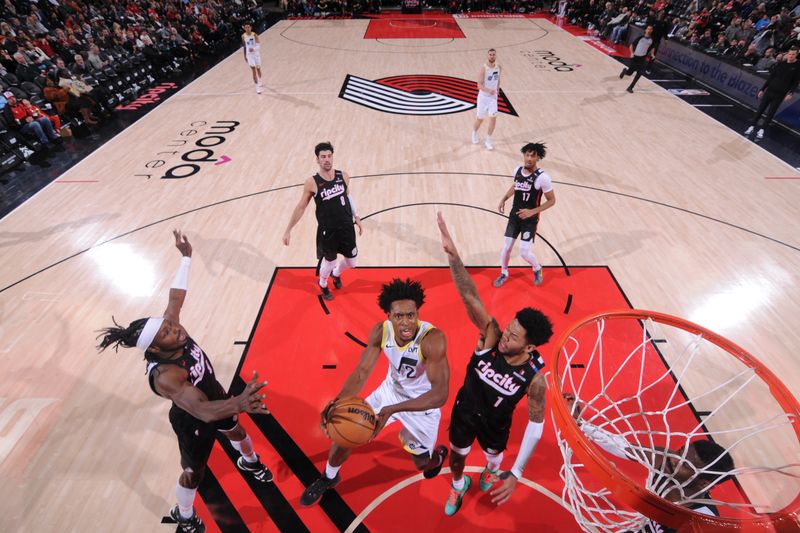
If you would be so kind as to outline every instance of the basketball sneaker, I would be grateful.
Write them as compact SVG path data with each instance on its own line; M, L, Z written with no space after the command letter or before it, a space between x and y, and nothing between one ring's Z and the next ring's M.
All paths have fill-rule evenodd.
M333 275L329 276L333 282L334 286L337 290L342 288L342 284L341 277Z
M489 490L500 478L499 474L499 470L490 470L487 465L482 472L479 481L479 487L481 491L485 492Z
M543 269L540 268L539 270L535 270L534 273L534 282L535 286L539 286L542 284L543 280Z
M259 459L252 463L248 461L241 455L237 461L237 467L241 470L250 473L258 482L267 483L273 481L273 475L269 468L262 464Z
M744 133L744 135L748 137L752 134L754 130L754 126L749 126Z
M479 144L480 140L480 138L477 131L473 131L472 133L471 140L472 144Z
M187 519L181 516L178 506L176 505L169 511L169 516L177 522L177 532L182 533L204 533L206 530L205 526L194 510L192 517Z
M262 93L262 89L261 85L256 85L256 92L257 94L261 94Z
M333 300L333 296L329 289L330 288L320 286L321 294L321 295L324 300L329 300L327 301Z
M487 150L494 150L494 146L492 141L488 136L485 140L484 144Z
M428 469L423 471L424 478L429 479L436 477L440 472L444 464L444 462L449 452L449 450L444 445L438 445L434 450L433 455L439 457L440 459L438 466Z
M340 475L337 473L336 477L332 479L327 478L324 474L306 488L301 497L300 501L301 505L307 507L312 505L320 499L326 491L337 486L340 481Z
M461 507L463 497L471 485L471 481L470 477L465 475L464 478L464 486L462 490L455 489L451 484L451 489L445 507L445 513L448 517L454 515Z
M764 136L764 129L759 129L756 133L756 139L760 141L761 140L763 140Z
M509 275L502 273L493 281L493 287L498 288L502 286L507 280Z

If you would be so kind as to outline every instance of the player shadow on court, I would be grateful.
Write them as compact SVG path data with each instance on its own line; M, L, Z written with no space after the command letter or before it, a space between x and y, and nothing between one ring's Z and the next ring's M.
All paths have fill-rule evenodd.
M83 218L75 221L65 222L33 231L22 231L18 232L10 231L4 231L0 232L0 248L41 241L56 234L70 230L80 229L84 226L93 225L98 225L109 221L119 217L119 213L114 214L100 215L95 215Z
M642 248L645 241L654 237L653 232L642 230L632 230L625 232L589 232L576 237L559 242L559 251L563 257L569 257L573 263L582 264L597 256L597 250L602 248L604 260L613 259L619 259L631 255Z
M596 187L606 191L612 185L617 191L639 195L643 190L638 185L629 183L622 179L610 174L598 171L597 167L583 167L574 165L570 165L555 161L548 161L547 168L554 177L554 182L561 184L559 178L575 185ZM645 168L636 169L636 162L631 162L631 169L645 175L653 170Z
M285 94L283 94L268 86L263 86L264 91L263 95L274 99L280 101L300 107L319 111L320 107L310 101Z
M424 234L420 232L420 225L415 226L411 224L386 221L379 221L380 215L372 218L372 221L380 223L369 225L372 232L377 232L381 234L385 237L385 242L400 242L411 247L417 252L421 252L430 257L442 257L442 264L446 264L443 255L442 246L439 240L427 235L429 231ZM415 209L423 209L423 215L430 215L431 224L434 220L434 212L432 206L420 206Z
M55 392L52 396L61 396L57 402L48 407L51 426L39 439L42 444L31 457L29 464L46 464L47 485L91 486L95 495L103 493L95 487L102 484L113 488L114 498L120 498L120 483L128 490L128 497L137 497L154 518L163 516L172 505L171 484L151 483L164 490L162 494L154 492L147 480L158 480L163 474L163 465L146 459L156 455L164 456L163 450L156 452L152 447L154 430L174 447L167 455L172 458L176 478L180 471L178 449L167 420L168 405L162 406L152 401L144 390L136 403L113 392L113 388L99 388L93 383L62 371L57 364L47 365L48 383L71 384L68 391ZM23 486L16 493L20 498L19 506L24 507L23 515L29 516L36 510L45 509L52 503L44 499L51 497L51 493L43 490L41 481ZM6 377L12 382L24 383L33 379L28 368ZM103 512L106 504L94 499L94 507L88 505L83 509L84 513ZM69 411L63 408L67 398L71 398ZM74 400L76 395L89 400L84 403ZM93 443L90 453L85 450L90 439ZM154 418L160 421L154 427L150 422ZM62 454L67 450L72 453L68 458ZM40 393L43 398L49 396L45 390ZM27 431L33 433L35 425Z
M600 81L612 85L605 88L606 92L601 94L584 98L580 100L579 105L584 106L605 103L611 103L624 97L628 96L625 90L619 86L620 80L618 76L604 77Z
M704 162L708 165L714 165L721 162L737 161L744 160L750 157L753 152L759 149L756 144L748 141L742 137L738 136L729 141L717 144L711 151L711 157Z
M202 250L202 254L197 254L197 258L204 263L210 274L216 277L226 270L231 269L254 281L262 281L269 278L276 265L270 258L266 256L256 247L243 242L225 238L206 238L199 234L191 234L190 238L195 249Z

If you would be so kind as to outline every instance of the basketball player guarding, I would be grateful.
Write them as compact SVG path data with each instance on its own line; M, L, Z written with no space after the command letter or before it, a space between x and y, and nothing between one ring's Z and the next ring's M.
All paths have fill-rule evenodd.
M389 368L385 380L365 400L376 412L376 426L373 439L385 425L398 421L403 425L399 438L410 455L417 469L423 471L424 478L432 478L439 474L447 454L447 447L435 445L441 416L440 407L447 401L449 386L449 369L446 357L446 340L444 334L429 323L419 320L418 312L425 299L423 287L417 281L395 279L383 286L377 302L389 319L375 325L370 331L367 345L354 372L348 377L337 397L328 404L322 413L323 430L328 420L328 413L338 399L358 396L375 367L382 351L388 360ZM340 482L339 469L351 453L351 449L342 448L333 443L323 475L306 488L301 498L301 505L310 506L319 500L325 491L336 486Z
M487 135L484 142L485 146L489 151L494 149L492 137L495 128L498 109L498 100L500 76L500 67L496 62L496 52L494 48L488 50L487 63L483 65L477 78L477 82L479 91L477 98L477 117L473 127L472 138L472 144L479 144L480 140L478 131L484 119L488 119L488 124Z
M253 80L256 85L256 93L262 93L260 43L258 35L252 32L252 25L249 23L244 23L244 33L241 38L243 46L244 56L247 63L250 67L252 72Z
M685 506L698 513L713 516L720 516L717 507L711 503L713 499L708 491L713 486L732 478L735 467L734 462L727 450L715 442L707 439L700 439L689 442L684 448L672 450L655 447L654 452L648 449L633 448L622 435L616 434L581 419L581 404L573 410L574 394L563 394L568 406L582 432L602 449L618 458L635 461L645 465L650 472L649 476L660 475L655 472L662 472L661 479L655 484L647 483L654 493L673 503ZM646 533L677 533L677 530L650 520L642 531ZM696 501L686 505L680 502L689 498Z
M504 236L504 244L501 254L501 274L492 284L497 289L506 282L509 274L508 269L510 256L517 237L521 237L520 256L533 267L534 285L539 286L543 281L543 271L533 252L533 245L539 220L539 214L555 205L556 200L550 175L537 167L538 162L546 156L546 146L542 143L528 143L521 148L524 164L516 169L514 176L514 183L503 196L498 207L499 213L504 213L506 201L513 196L513 202ZM542 194L547 199L541 204Z
M175 243L182 256L181 263L169 293L169 301L163 316L144 318L134 321L127 327L116 326L103 329L98 349L102 351L113 345L116 351L121 346L138 348L144 352L150 386L154 393L172 401L169 418L178 440L182 470L176 489L177 504L169 513L178 524L178 531L186 533L202 533L206 527L194 511L193 504L197 488L202 480L217 431L221 432L241 454L236 465L260 482L271 482L273 477L269 469L260 462L250 438L238 422L238 413L245 412L259 414L268 413L263 403L265 395L258 392L267 382L259 382L256 372L241 394L231 398L217 380L209 358L179 322L179 316L187 291L192 248L186 236L174 230Z
M488 313L481 301L474 283L463 264L440 212L438 221L443 247L448 257L452 277L471 321L478 328L479 336L476 348L468 362L465 380L456 397L452 412L449 434L450 442L450 465L453 477L451 489L445 507L445 515L452 516L460 509L463 497L471 485L471 478L463 474L466 459L476 438L486 457L487 464L480 476L480 489L486 493L497 481L502 480L501 486L491 492L493 503L500 505L509 500L526 465L541 437L544 425L546 382L541 370L545 364L536 347L546 344L552 335L552 323L541 311L528 307L519 310L514 319L502 330L495 319ZM510 471L500 473L500 467L509 436L513 412L517 404L526 395L528 399L528 421L516 460Z
M358 227L358 235L362 234L361 220L357 214L355 202L349 191L349 176L346 172L333 169L333 146L328 142L316 144L315 153L319 167L319 172L305 181L300 201L293 211L288 225L283 236L283 245L290 245L291 231L300 219L312 198L316 203L317 233L317 259L321 260L318 284L324 299L332 300L333 296L328 287L328 278L332 278L334 287L339 290L342 286L341 275L345 271L356 266L357 251L354 224ZM337 263L338 254L344 257Z

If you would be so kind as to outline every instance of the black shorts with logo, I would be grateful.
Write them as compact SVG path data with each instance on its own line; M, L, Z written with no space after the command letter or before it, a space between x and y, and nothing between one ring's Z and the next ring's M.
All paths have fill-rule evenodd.
M181 458L181 465L183 469L190 468L195 472L200 472L204 470L215 440L217 431L222 430L230 430L234 428L239 420L237 416L209 423L204 422L196 418L186 411L173 404L169 412L169 419L177 437Z
M521 235L521 240L533 242L534 241L539 219L538 215L524 220L512 214L509 219L504 236L516 239L517 237Z
M318 226L316 243L317 245L317 260L324 258L329 261L334 261L339 253L347 258L353 258L357 256L356 238L354 224L349 225L331 228L323 228Z
M449 438L452 445L459 448L467 448L477 439L480 446L483 450L493 454L498 454L506 448L510 433L511 420L501 420L481 414L479 410L469 408L457 401L452 410L449 432Z

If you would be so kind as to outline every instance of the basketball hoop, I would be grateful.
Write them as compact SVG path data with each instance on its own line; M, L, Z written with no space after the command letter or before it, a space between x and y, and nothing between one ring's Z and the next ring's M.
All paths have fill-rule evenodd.
M760 531L800 531L800 405L779 379L748 352L721 336L685 320L665 314L639 310L602 312L579 321L558 338L549 363L548 390L557 437L564 461L560 474L565 483L562 498L569 503L580 526L587 531L611 532L657 530L654 522L682 531L713 532L756 529ZM690 441L712 440L734 459L734 471L715 471L715 460L699 467L686 459ZM706 515L691 509L714 506L719 516ZM675 464L692 472L684 482L678 477ZM695 490L700 476L709 483L701 490ZM572 394L575 403L563 397ZM722 483L732 477L736 482Z

